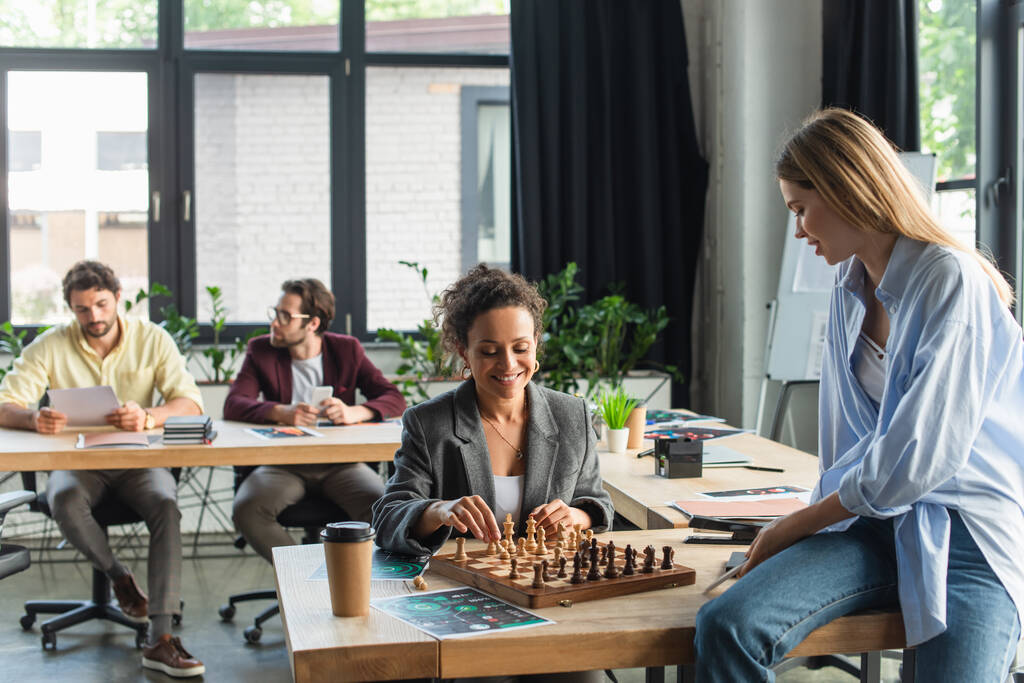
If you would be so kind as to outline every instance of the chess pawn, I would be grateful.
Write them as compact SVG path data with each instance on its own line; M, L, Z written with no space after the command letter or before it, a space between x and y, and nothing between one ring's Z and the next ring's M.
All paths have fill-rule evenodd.
M532 585L533 588L542 588L545 586L544 581L542 574L543 568L540 564L533 565L534 575L534 579Z
M598 562L599 566L603 566L607 563L608 553L608 546L602 546L601 549L600 558Z
M593 539L594 533L592 529L587 529L586 532L586 538L588 542L593 543Z
M459 562L467 561L468 557L465 551L465 543L466 539L463 537L456 538L456 551L452 561Z
M491 539L488 544L486 552L486 556L493 556L498 554L497 547L497 543Z
M582 538L582 531L583 525L581 524L572 525L578 540Z
M581 545L578 553L582 559L582 568L585 569L589 568L590 564L589 559L590 555L589 550L589 545L584 541Z
M508 576L509 579L519 579L519 574L517 570L517 562L516 558L511 558L509 575Z
M556 540L560 541L564 541L566 536L565 523L560 521L557 525L556 530Z
M509 550L510 543L509 543L508 539L503 539L500 545L501 545L502 551L500 555L500 560L509 560L511 557Z
M541 563L542 569L542 577L545 582L549 582L551 579L549 571L549 565L548 560L544 559Z
M563 556L563 552L561 547L556 545L557 546L554 548L553 557L554 562L556 565Z
M526 544L527 543L526 538L520 537L517 542L517 551L516 555L519 557L524 557L527 555Z
M544 528L540 528L537 532L537 539L536 546L534 550L534 554L540 556L547 556L546 540Z
M661 565L661 569L673 569L673 563L674 551L671 546L665 545L667 546L663 546L663 559Z
M559 568L557 574L557 578L561 578L563 579L567 577L566 568L567 560L565 556L558 556L557 561Z

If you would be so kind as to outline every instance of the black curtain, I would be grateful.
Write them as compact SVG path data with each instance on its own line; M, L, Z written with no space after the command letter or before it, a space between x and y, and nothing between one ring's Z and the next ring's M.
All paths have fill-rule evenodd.
M608 283L623 282L626 297L649 309L664 304L673 320L649 359L678 366L687 381L673 389L673 405L687 406L691 363L691 328L696 266L701 244L708 168L698 149L687 72L687 54L680 0L625 2L618 0L513 0L511 7L511 61L513 133L513 269L535 280L562 269L569 261L577 261L589 301L606 294Z
M836 106L854 110L868 117L902 150L920 151L920 121L918 97L917 38L917 0L827 0L823 5L823 106Z

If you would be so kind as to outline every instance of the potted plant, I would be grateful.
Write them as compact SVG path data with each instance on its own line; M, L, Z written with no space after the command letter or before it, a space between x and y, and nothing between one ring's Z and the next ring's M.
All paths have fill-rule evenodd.
M601 394L602 387L617 388L655 342L671 320L664 306L648 311L629 301L621 293L621 285L612 285L610 294L589 304L578 305L584 288L576 282L578 266L571 261L561 272L550 275L538 284L539 291L549 304L545 314L545 332L543 338L540 379L546 386L570 393L578 393L581 381L586 381L588 398ZM677 379L681 378L675 366L667 365L660 367Z
M430 384L439 380L449 380L456 375L455 369L456 359L445 355L441 339L441 332L433 318L426 318L417 327L417 335L397 331L390 328L378 328L376 340L393 342L398 345L400 357L403 361L397 369L398 376L396 384L412 406L431 398L428 389ZM416 272L422 283L431 307L439 301L439 295L430 293L427 284L428 269L417 262L399 261L400 264Z
M617 387L616 389L602 393L599 403L600 414L607 428L606 437L606 444L610 452L617 453L624 453L626 449L630 431L626 424L631 412L639 401L627 395L621 387Z

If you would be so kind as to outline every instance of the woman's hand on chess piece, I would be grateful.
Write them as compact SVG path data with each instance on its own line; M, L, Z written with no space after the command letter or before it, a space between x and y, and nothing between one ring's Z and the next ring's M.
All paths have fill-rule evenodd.
M592 523L590 516L581 509L572 507L559 499L554 499L548 503L537 507L531 512L539 529L544 528L546 535L553 538L559 522L563 523L567 529L572 528L574 524L581 524L583 529L590 528Z
M474 495L446 501L439 501L428 507L424 514L436 521L436 526L431 524L435 529L441 526L451 526L461 533L471 533L475 538L485 541L498 541L501 537L498 525L491 510L479 495Z

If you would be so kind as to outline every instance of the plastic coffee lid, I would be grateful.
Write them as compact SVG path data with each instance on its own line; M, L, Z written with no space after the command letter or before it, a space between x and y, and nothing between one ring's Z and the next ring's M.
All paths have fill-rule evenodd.
M375 536L375 529L369 524L365 522L353 521L346 521L342 522L335 522L327 524L320 535L323 541L336 542L359 542L368 540L372 540Z

